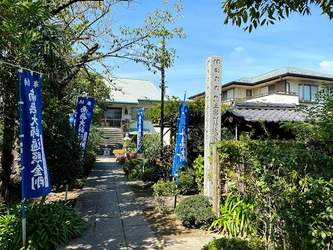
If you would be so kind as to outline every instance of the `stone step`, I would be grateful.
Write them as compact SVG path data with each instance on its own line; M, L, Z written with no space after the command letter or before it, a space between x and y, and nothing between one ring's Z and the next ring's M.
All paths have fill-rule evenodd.
M122 143L123 137L123 133L121 129L119 128L105 127L101 127L103 128L99 128L100 133L102 134L105 139L104 138L103 144L99 145L97 152L98 155L104 155L107 153L111 153L112 156L112 150L122 148L121 141Z

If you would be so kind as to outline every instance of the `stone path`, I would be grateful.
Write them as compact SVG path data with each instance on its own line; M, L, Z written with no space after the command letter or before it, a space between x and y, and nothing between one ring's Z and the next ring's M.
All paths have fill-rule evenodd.
M95 249L118 250L147 249L152 250L156 249L173 250L199 250L216 236L212 235L206 235L191 237L168 239L160 243L153 233L145 216L142 210L143 206L135 196L130 185L125 176L121 165L115 162L115 158L107 157L99 157L98 160L78 198L75 209L80 212L87 222L88 228L83 238L74 239L68 246L59 250L70 249Z
M81 213L87 222L88 228L86 232L86 237L75 239L64 249L106 249L110 250L151 249L160 249L159 244L150 227L149 224L135 199L135 195L129 185L120 165L116 163L114 158L106 157L100 158L96 164L78 198L75 209Z

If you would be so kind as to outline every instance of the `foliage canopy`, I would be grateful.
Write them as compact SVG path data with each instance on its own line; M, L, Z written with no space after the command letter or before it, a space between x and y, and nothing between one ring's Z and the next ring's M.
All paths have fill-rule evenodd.
M333 5L332 1L324 0L326 1L316 0L298 0L294 1L286 0L273 0L269 1L259 0L227 0L222 3L223 12L227 15L224 21L224 24L228 24L230 20L232 24L240 27L245 24L244 30L250 32L260 26L274 24L275 22L289 17L291 13L298 13L302 15L311 15L311 8L318 6L322 10L322 14L326 14L330 20L333 18Z

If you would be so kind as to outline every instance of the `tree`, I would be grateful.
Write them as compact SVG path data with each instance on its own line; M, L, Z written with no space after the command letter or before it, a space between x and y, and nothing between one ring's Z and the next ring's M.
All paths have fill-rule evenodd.
M71 113L76 107L77 97L80 95L85 94L96 99L95 101L92 124L99 125L104 115L104 111L107 105L106 103L106 99L110 98L110 90L105 83L102 75L98 73L89 71L85 69L81 69L77 75L73 79L70 83L64 90L64 96L61 100L63 105L67 105L69 109L67 113Z
M95 68L94 63L101 63L111 75L112 68L105 63L105 58L116 58L145 64L149 70L153 68L156 58L152 53L159 47L156 41L163 36L170 38L176 36L183 37L183 28L174 27L175 21L179 18L178 14L181 9L181 4L175 4L174 10L158 9L148 15L142 27L130 27L120 26L119 30L114 29L114 14L112 7L124 1L114 0L98 1L76 0L69 0L65 3L59 0L51 1L0 0L0 47L1 53L0 60L13 64L18 65L43 73L43 89L47 97L55 97L59 100L64 101L70 92L70 85L80 71L84 68L87 72ZM0 121L3 125L3 136L1 166L2 195L11 193L9 186L13 169L14 153L17 148L17 127L18 123L17 104L17 73L15 68L4 66L0 66ZM172 60L175 54L171 53L167 59ZM44 98L46 106L51 98Z
M116 12L112 11L115 5L123 4L124 1L113 0L99 1L69 0L66 4L58 0L51 3L47 2L49 4L50 12L64 28L66 35L66 42L69 46L72 52L72 56L68 60L71 66L69 72L58 76L59 90L62 91L70 81L79 72L81 68L87 67L91 69L95 63L100 63L110 75L113 68L119 65L108 65L104 60L108 58L115 59L131 60L145 65L150 70L156 71L159 64L156 55L160 49L158 42L162 37L169 39L173 37L184 37L183 30L181 27L175 27L174 23L182 16L178 15L182 8L180 2L176 2L171 10L167 8L168 2L163 1L166 6L166 9L157 9L152 13L148 13L146 18L142 27L135 27L119 26L118 31L115 27ZM170 49L167 57L163 59L166 64L170 65L175 55L175 51ZM134 4L128 1L127 5Z
M188 142L188 152L189 162L191 162L201 153L203 153L204 135L204 117L205 107L204 100L198 99L194 101L189 101L185 103L189 108L189 119ZM169 97L165 103L164 110L164 125L170 127L170 137L171 141L175 138L175 134L177 130L177 125L179 113L179 106L182 102L179 98L172 96L174 97ZM151 120L155 123L159 123L161 115L160 117L161 105L157 104L146 112L146 116L147 120Z
M333 116L332 112L333 104L333 89L325 85L316 95L316 105L308 106L300 106L299 109L308 115L306 122L287 122L283 126L292 130L295 134L296 140L273 140L268 138L261 140L252 140L247 136L243 136L240 141L223 140L218 144L223 178L229 183L227 192L244 192L253 199L256 209L255 218L258 236L265 240L266 249L327 249L332 246L333 201L332 197L333 189L333 155L332 140Z
M327 85L323 85L323 88L317 92L315 99L315 105L307 106L303 105L299 105L298 110L299 110L307 114L307 121L303 123L297 123L287 122L283 124L283 127L291 130L296 136L296 140L304 143L309 149L314 148L321 151L331 155L333 154L332 140L333 126L333 89Z
M311 15L311 8L314 6L318 6L322 10L322 14L327 14L330 20L333 18L333 1L309 0L311 1L303 0L298 0L294 1L286 0L273 0L269 1L257 0L227 0L222 3L223 12L227 15L224 21L224 24L228 24L230 20L233 25L241 26L244 24L246 25L244 30L250 32L255 29L259 26L274 24L278 20L284 19L289 17L290 13L294 12L303 15Z
M43 71L46 75L56 68L61 67L62 61L57 58L54 54L61 54L61 49L59 37L61 37L61 31L58 24L49 22L50 17L48 9L40 2L28 2L16 0L11 0L7 1L0 1L0 16L2 20L0 24L0 49L2 52L0 55L0 60L9 63L24 66L29 65L30 70ZM0 104L0 121L3 125L3 138L1 163L2 169L0 178L2 183L1 195L8 199L11 192L13 173L19 173L14 164L14 156L18 151L18 107L17 68L5 65L0 66L0 99L2 100Z
M67 183L71 188L76 183L76 179L82 177L83 171L83 163L81 157L82 149L74 128L70 126L66 106L62 105L58 99L54 98L48 102L49 103L48 107L44 109L43 116L43 123L44 145L46 158L48 165L52 186L59 188Z

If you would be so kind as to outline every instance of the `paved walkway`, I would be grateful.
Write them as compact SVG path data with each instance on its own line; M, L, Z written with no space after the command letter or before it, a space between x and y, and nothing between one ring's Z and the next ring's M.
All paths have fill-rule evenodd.
M135 195L132 190L131 186L129 185L120 165L115 162L115 158L105 157L99 159L96 164L78 198L75 209L81 213L87 222L88 228L85 234L87 237L75 239L64 249L105 249L110 250L151 249L160 249L159 244L150 227L149 224L135 199Z
M98 160L78 198L75 209L83 215L87 223L88 228L84 238L75 239L65 248L60 249L95 249L118 250L147 249L152 250L156 249L173 250L200 250L206 244L214 238L214 235L206 235L191 237L167 239L160 243L154 235L135 195L122 170L122 166L115 162L115 158L107 157L99 157Z

